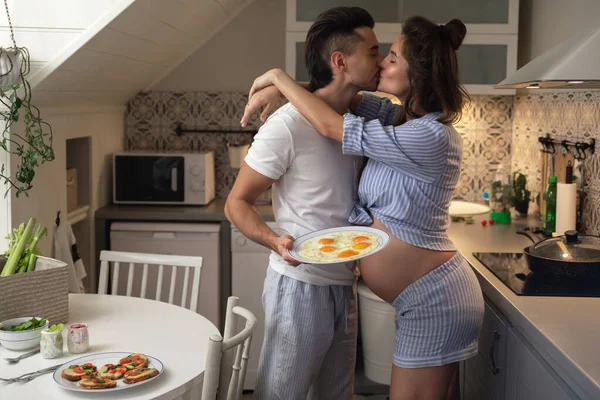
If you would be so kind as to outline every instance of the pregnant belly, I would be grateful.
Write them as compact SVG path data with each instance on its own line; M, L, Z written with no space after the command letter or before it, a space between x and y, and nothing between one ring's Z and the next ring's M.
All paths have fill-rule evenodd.
M380 220L374 219L373 227L386 231L390 236L390 241L387 247L379 252L360 261L360 267L361 275L365 283L373 293L389 303L393 302L406 287L433 270L447 262L456 253L452 251L436 251L413 246L395 237Z

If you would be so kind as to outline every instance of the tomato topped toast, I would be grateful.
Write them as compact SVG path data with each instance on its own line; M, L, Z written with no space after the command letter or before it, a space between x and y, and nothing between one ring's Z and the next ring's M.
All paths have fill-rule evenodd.
M102 366L99 372L99 376L102 378L108 378L114 380L119 379L123 377L124 373L129 370L124 365L106 364Z
M144 354L138 353L133 353L124 358L120 359L119 364L125 366L128 370L144 368L148 365L148 358Z
M97 374L97 370L96 366L90 363L86 363L81 365L71 365L67 368L62 371L61 376L65 379L71 381L78 381L85 377L95 377Z
M113 388L117 386L117 382L108 378L94 377L85 377L80 380L79 385L82 389L91 389L89 390L98 389L104 389Z
M129 384L133 383L137 383L151 378L159 374L158 370L154 368L142 368L138 369L128 370L124 375L123 382Z

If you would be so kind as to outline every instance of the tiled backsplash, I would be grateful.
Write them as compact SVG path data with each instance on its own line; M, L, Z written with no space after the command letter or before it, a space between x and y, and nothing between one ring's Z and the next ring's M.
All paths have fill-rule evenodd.
M542 93L515 97L514 107L512 149L512 170L526 174L531 185L533 199L542 186L540 165L541 161L541 146L538 142L538 138L548 133L554 138L562 140L567 139L574 141L593 138L600 141L600 91L578 91L568 92ZM582 220L585 233L599 235L600 209L600 150L597 143L595 155L587 154L587 159L583 161L582 167L585 196Z
M238 170L229 167L227 145L237 146L252 143L252 133L187 133L180 136L176 136L175 129L180 122L186 129L208 129L240 131L256 131L261 123L257 112L244 130L238 125L247 101L247 93L209 92L150 92L140 93L130 100L127 106L125 144L125 149L129 151L184 152L213 151L215 156L216 197L226 197L232 186Z
M489 189L498 166L503 164L507 171L510 167L511 159L511 148L513 101L513 96L472 96L471 101L465 108L461 120L454 126L463 137L463 151L462 170L454 198L470 201L480 201L484 190Z
M150 92L137 94L129 103L127 107L125 149L130 151L182 152L215 151L216 195L225 198L230 191L238 171L229 167L227 152L227 145L239 145L252 143L252 135L240 133L230 134L216 133L175 135L175 127L180 122L187 128L225 130L240 130L239 124L247 99L247 93L235 92ZM472 101L466 109L462 119L456 126L464 140L463 169L455 197L468 200L479 200L484 189L489 187L495 171L500 163L504 163L508 167L510 162L513 96L473 96ZM261 123L257 112L245 130L257 130Z
M524 96L473 96L456 128L463 135L464 145L462 172L454 198L475 201L480 200L482 192L489 187L499 165L527 174L533 199L542 187L540 165L540 145L537 138L548 133L557 139L600 139L600 91L579 91L532 94ZM239 124L247 99L247 93L235 92L151 92L137 94L127 105L125 149L133 151L180 152L215 151L217 197L227 197L238 171L229 167L226 145L239 145L252 143L252 135L244 133L224 134L220 133L175 135L176 124L181 123L187 128L226 130L240 130ZM583 162L583 180L586 193L583 217L585 231L589 234L599 234L598 223L600 219L600 149ZM260 123L257 112L245 130L252 131L258 129Z

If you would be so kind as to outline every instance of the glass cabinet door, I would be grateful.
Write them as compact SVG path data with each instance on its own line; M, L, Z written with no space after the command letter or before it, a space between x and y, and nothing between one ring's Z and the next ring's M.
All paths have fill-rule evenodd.
M370 12L376 22L376 29L382 32L397 33L401 32L401 23L408 18L415 15L420 15L432 20L437 23L445 23L454 18L458 18L466 24L468 33L487 34L518 34L518 16L519 0L287 0L287 31L307 31L312 23L320 13L332 7L341 6L359 6Z
M365 9L371 14L375 21L383 23L397 23L402 21L400 11L402 2L397 0L296 0L296 21L303 22L310 22L315 21L318 15L324 11L333 7L341 6L352 7L357 6Z
M515 89L494 89L493 86L503 80L507 74L516 70L516 52L517 40L516 35L479 35L471 37L467 37L457 53L458 57L461 82L470 94L515 94ZM294 49L293 53L288 51L286 68L288 73L299 82L308 82L309 77L304 60L304 46L305 34L298 32L288 32L288 49ZM386 56L396 35L379 35L380 42L380 51L382 55Z
M444 23L454 18L460 19L465 24L509 24L509 0L419 0L417 1L405 0L401 2L401 14L404 20L409 17L415 15L421 15L440 23Z

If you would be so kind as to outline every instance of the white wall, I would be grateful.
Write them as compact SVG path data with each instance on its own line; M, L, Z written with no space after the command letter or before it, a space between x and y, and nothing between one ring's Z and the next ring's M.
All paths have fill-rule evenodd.
M518 66L520 68L531 60L560 42L589 28L594 25L600 28L600 0L520 0Z
M61 211L62 220L66 220L67 215L66 202L66 147L67 139L91 136L91 159L90 163L91 189L91 197L90 212L87 219L76 226L75 233L86 268L90 267L95 253L94 244L94 211L110 202L112 177L111 154L122 151L124 140L124 106L102 108L80 109L73 107L62 109L41 109L41 117L53 127L53 147L56 159L38 168L29 197L22 195L18 198L12 197L12 225L16 226L33 216L48 227L49 235L41 241L39 247L44 255L52 256L53 232L57 211ZM14 175L17 158L12 156L11 167ZM12 131L23 129L21 124L14 124ZM87 179L79 170L79 179ZM0 248L6 248L3 240Z
M272 68L285 68L285 0L256 0L204 45L163 79L151 88L151 90L196 91L248 91L254 78Z

